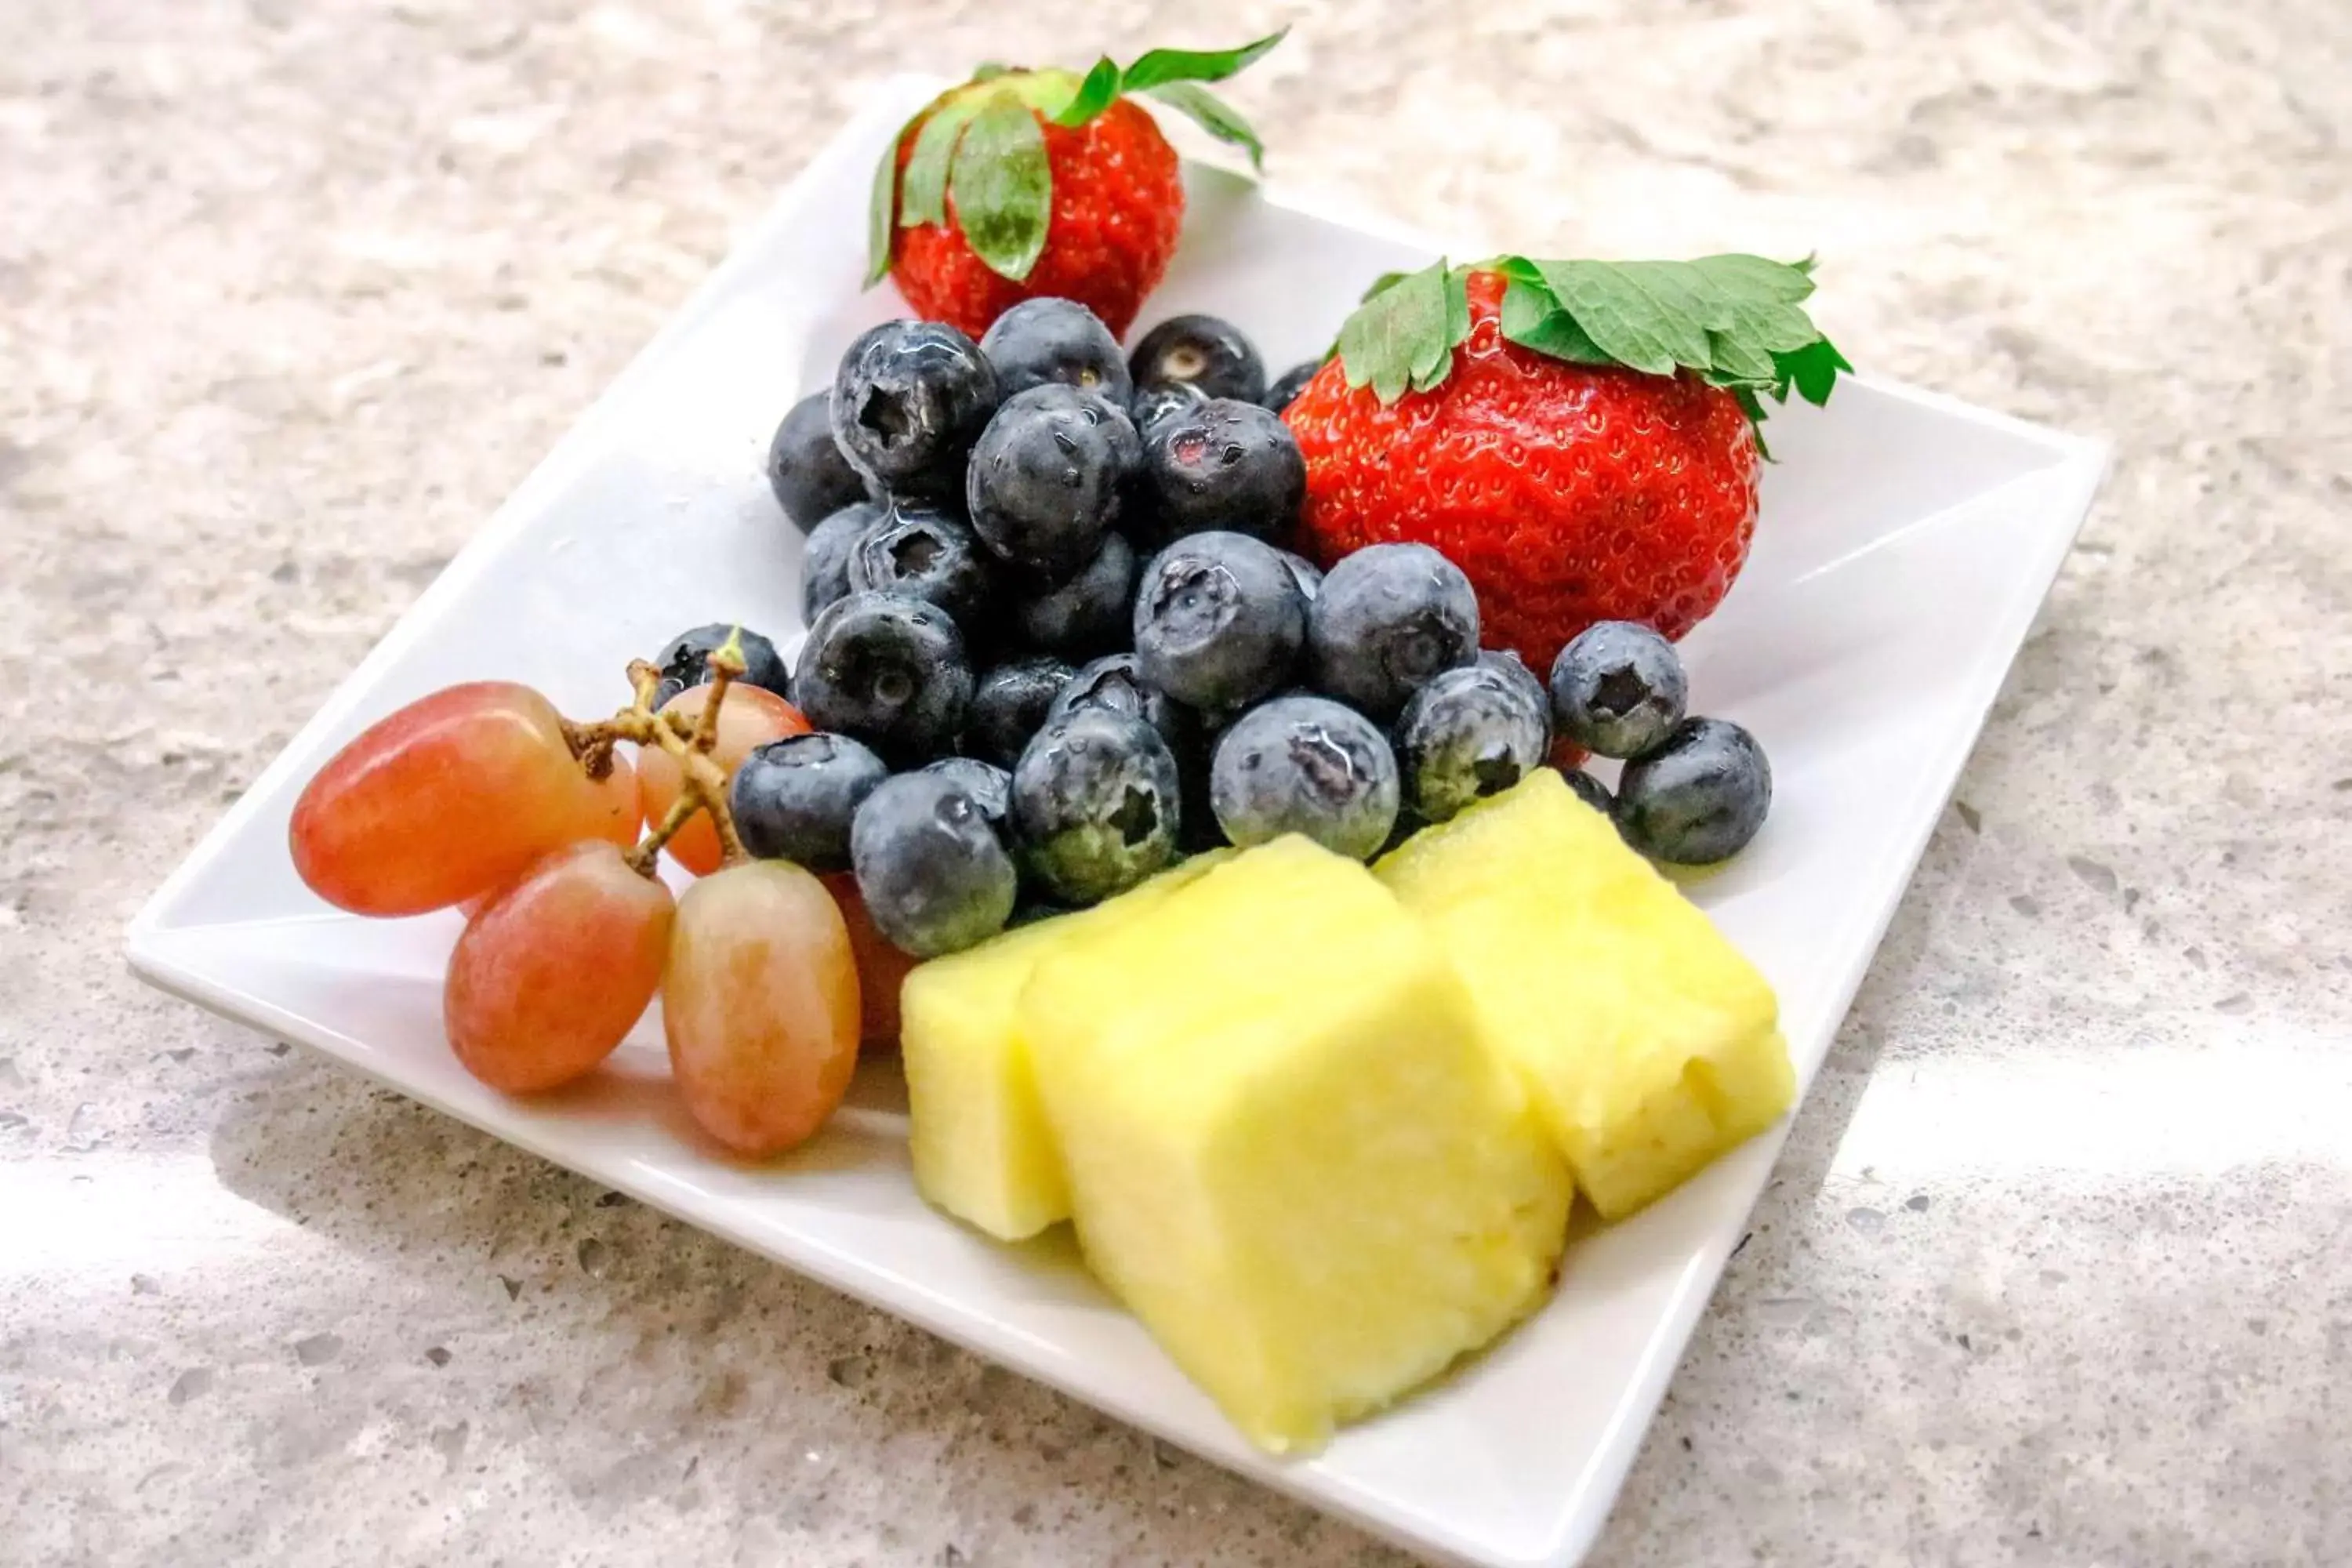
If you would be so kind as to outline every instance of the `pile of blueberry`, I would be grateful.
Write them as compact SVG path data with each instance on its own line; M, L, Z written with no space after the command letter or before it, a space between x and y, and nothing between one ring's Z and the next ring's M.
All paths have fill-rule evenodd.
M1727 720L1685 716L1687 679L1673 645L1645 625L1604 621L1589 628L1561 649L1549 676L1550 708L1561 740L1595 755L1625 760L1615 795L1584 772L1570 770L1567 780L1588 803L1612 815L1624 840L1655 861L1689 866L1714 865L1739 852L1759 831L1771 804L1771 774L1764 752L1746 729Z
M852 869L877 928L910 954L951 952L1023 919L1101 901L1194 850L1299 833L1360 859L1544 766L1555 728L1606 756L1641 754L1615 809L1630 840L1671 859L1689 825L1666 802L1685 774L1716 767L1721 739L1682 721L1682 672L1663 640L1633 668L1638 698L1615 663L1589 683L1583 657L1611 654L1594 630L1563 655L1550 691L1512 655L1480 652L1477 598L1465 575L1433 549L1407 543L1371 546L1321 571L1286 548L1306 486L1305 464L1279 413L1318 368L1303 363L1269 385L1259 353L1230 323L1198 314L1161 322L1129 355L1084 306L1046 298L1013 308L978 343L947 325L900 320L868 330L849 347L832 386L792 408L770 448L769 476L786 513L808 534L803 577L808 637L789 676L765 639L744 638L751 681L785 692L816 731L755 750L737 771L731 804L747 848L825 870ZM700 653L681 645L665 656L689 680ZM1602 786L1579 773L1580 787L1607 807Z

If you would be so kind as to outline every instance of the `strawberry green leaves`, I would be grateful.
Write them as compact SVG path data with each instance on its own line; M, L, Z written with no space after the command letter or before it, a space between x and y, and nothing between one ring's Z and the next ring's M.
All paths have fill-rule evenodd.
M1072 100L1053 117L1055 123L1069 127L1082 126L1103 112L1121 93L1122 71L1108 57L1102 57L1090 70Z
M1150 91L1174 84L1196 84L1225 79L1238 73L1279 44L1289 30L1286 28L1234 49L1217 51L1151 50L1123 69L1105 56L1089 71L1075 99L1054 118L1059 125L1080 127L1100 113L1123 94Z
M1806 401L1819 407L1826 404L1838 372L1853 370L1835 347L1822 337L1790 353L1775 353L1775 384L1772 390L1776 400L1784 403L1790 385Z
M1791 265L1735 253L1681 262L1600 263L1507 258L1499 265L1510 279L1502 326L1505 337L1542 353L1583 363L1612 363L1657 375L1690 371L1711 384L1735 390L1754 417L1760 417L1759 393L1784 403L1791 386L1815 404L1826 399L1837 372L1852 368L1821 333L1801 305L1814 289L1808 262Z
M922 119L902 174L897 168L897 139L878 166L869 220L869 286L888 273L892 226L910 227L948 222L950 195L967 240L987 267L1012 279L1024 279L1042 253L1051 217L1051 179L1042 128L1023 94L1009 86L950 97Z
M896 155L898 142L895 139L877 165L869 200L868 228L868 267L863 285L870 289L889 272L898 204L898 184Z
M1145 93L1192 119L1213 137L1244 149L1255 168L1263 169L1264 147L1252 128L1239 114L1201 84L1231 78L1278 45L1286 35L1286 28L1234 49L1219 51L1152 50L1123 69L1105 56L1090 70L1072 100L1053 118L1056 125L1082 127L1123 95Z
M952 198L966 240L982 261L999 275L1016 281L1026 279L1044 249L1051 217L1051 174L1043 132L1035 115L1016 96L991 93L957 144L950 177Z
M984 105L982 98L963 98L945 104L922 123L901 180L899 224L904 227L944 223L950 169L961 135Z
M1498 266L1507 280L1501 310L1501 330L1506 337L1552 357L1580 363L1602 365L1617 363L1588 335L1570 315L1558 309L1534 265L1520 258L1507 258Z
M1231 50L1215 51L1153 50L1139 58L1123 74L1127 91L1146 90L1171 81L1208 82L1225 79L1238 73L1276 47L1287 35L1286 27Z
M1426 391L1442 382L1451 366L1452 350L1469 335L1469 316L1464 273L1450 271L1442 260L1416 273L1384 276L1341 329L1337 345L1350 388L1370 385L1383 404L1392 403L1408 390Z
M1747 255L1722 255L1687 262L1608 263L1510 256L1449 271L1443 263L1419 273L1383 279L1340 332L1339 345L1351 387L1371 386L1383 403L1441 384L1451 365L1451 349L1467 335L1467 317L1452 314L1471 271L1496 271L1506 279L1499 325L1504 338L1553 358L1578 363L1622 366L1659 376L1687 372L1736 394L1752 419L1761 422L1765 395L1784 403L1791 390L1817 405L1827 399L1837 374L1852 368L1801 307L1813 289L1810 260L1791 265Z
M1082 128L1127 94L1146 93L1193 120L1213 137L1244 149L1255 167L1263 168L1264 147L1247 121L1201 84L1231 77L1267 53L1286 37L1287 28L1233 49L1217 51L1152 50L1124 68L1104 57L1081 79L1065 70L1017 70L992 61L977 68L971 82L934 103L895 138L877 168L869 211L869 287L890 271L896 228L947 225L951 196L955 219L984 265L1016 283L1026 279L1043 252L1052 214L1052 180L1041 121L1064 128ZM920 124L902 174L897 161L908 131Z
M1205 89L1193 82L1171 82L1148 89L1152 98L1186 115L1215 139L1241 148L1249 157L1253 169L1263 174L1265 148L1254 130L1234 110Z

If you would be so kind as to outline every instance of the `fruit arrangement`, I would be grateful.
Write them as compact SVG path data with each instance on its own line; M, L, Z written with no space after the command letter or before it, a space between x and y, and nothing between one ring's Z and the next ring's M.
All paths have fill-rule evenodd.
M1257 154L1255 136L1203 88L1259 58L1280 36L1218 55L1160 51L1079 73L984 68L910 121L877 170L872 258L919 312L868 329L774 429L766 479L800 541L803 642L790 652L731 622L695 627L627 669L633 701L609 718L575 723L527 687L483 681L431 694L361 733L305 789L289 828L295 867L329 903L372 917L463 911L444 987L447 1038L467 1070L504 1093L543 1093L596 1069L658 998L677 1096L716 1146L760 1159L804 1142L841 1101L864 1047L900 1047L919 1188L939 1208L1007 1241L1071 1220L1091 1267L1255 1442L1289 1451L1397 1398L1533 1310L1556 1276L1577 1194L1608 1221L1634 1212L1786 1111L1795 1088L1769 986L1655 867L1718 865L1756 838L1772 802L1766 753L1739 724L1694 714L1675 641L1722 600L1753 534L1766 402L1825 398L1844 362L1804 314L1811 269L1741 256L1622 265L1507 258L1380 279L1322 358L1276 374L1234 323L1195 312L1122 339L1175 247L1182 211L1174 155L1131 93L1170 104Z

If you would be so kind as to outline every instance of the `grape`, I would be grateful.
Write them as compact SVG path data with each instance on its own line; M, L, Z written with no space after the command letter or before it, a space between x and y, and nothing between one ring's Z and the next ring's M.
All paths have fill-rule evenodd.
M475 913L456 944L444 984L444 1019L448 1040L461 1063L486 1084L511 1094L550 1089L592 1071L636 1024L660 985L676 909L666 886L632 869L612 843L590 839L551 854Z
M289 851L301 879L320 897L346 910L372 916L414 915L479 897L517 879L542 855L586 837L634 843L637 815L620 784L590 781L570 751L557 710L532 689L509 682L477 682L447 688L401 709L348 742L310 781L295 805L289 831Z
M635 769L625 752L615 748L609 755L610 767L604 779L590 781L603 812L593 837L626 849L636 845L643 816Z
M856 1065L861 1029L859 981L843 914L815 876L790 861L752 861L731 866L694 883L680 899L661 994L674 1080L692 1118L711 1138L738 1154L759 1157L787 1151L813 1135L843 1098Z
M864 1044L895 1048L900 1033L899 995L904 976L920 961L899 950L878 931L867 912L853 873L842 872L819 877L835 898L845 925L859 979Z
M634 768L626 756L616 750L609 753L609 766L604 779L590 781L601 804L594 837L625 849L635 846L642 819L638 800L638 787ZM457 909L468 921L513 885L511 879L457 902ZM537 868L535 865L523 870L525 878Z
M729 778L752 749L776 740L810 731L810 725L793 705L763 689L737 683L730 686L721 705L711 758ZM639 798L646 825L657 827L683 789L683 772L677 759L656 746L639 750ZM718 870L723 856L720 842L707 812L695 816L668 841L667 849L679 864L699 876ZM698 720L714 688L700 685L677 693L662 705L661 711Z

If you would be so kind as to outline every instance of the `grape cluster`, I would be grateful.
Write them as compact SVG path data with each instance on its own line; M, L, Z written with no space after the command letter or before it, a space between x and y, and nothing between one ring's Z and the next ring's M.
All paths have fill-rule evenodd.
M353 738L307 784L291 816L289 849L303 881L330 903L362 915L399 918L458 906L467 917L445 973L444 1026L457 1058L483 1082L512 1094L552 1089L596 1068L660 995L675 1086L695 1123L727 1151L753 1157L779 1152L813 1134L845 1094L863 1036L895 1030L896 970L863 923L854 888L829 887L794 861L751 858L726 804L730 776L758 749L809 731L796 709L752 678L782 684L783 664L764 639L702 627L630 671L636 700L608 721L573 725L531 688L496 680L449 687L406 706ZM701 879L677 898L655 872L664 848ZM866 1017L861 966L877 981L877 1019Z

